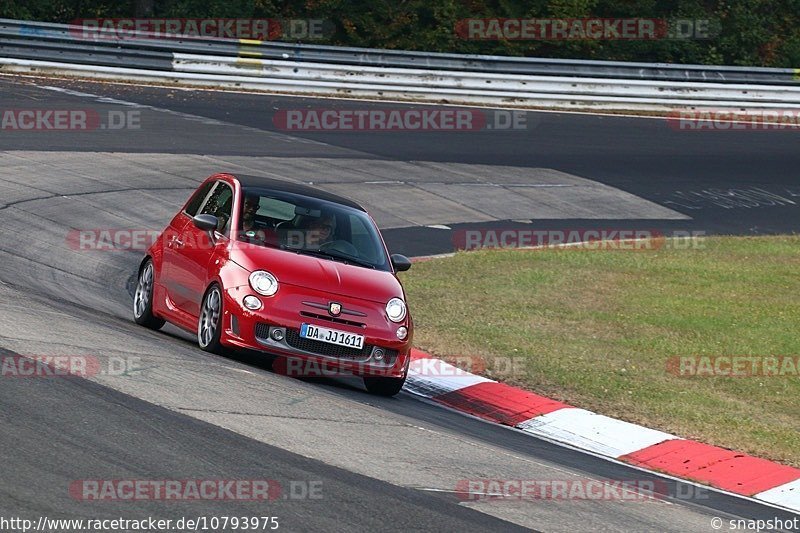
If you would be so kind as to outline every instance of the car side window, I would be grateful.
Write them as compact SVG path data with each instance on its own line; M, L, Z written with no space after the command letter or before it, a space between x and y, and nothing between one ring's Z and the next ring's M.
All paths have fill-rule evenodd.
M215 184L215 182L207 182L198 189L191 198L186 207L185 211L189 216L193 217L197 215L201 205L207 197L212 188Z
M229 185L223 182L217 182L216 187L202 207L200 214L209 214L218 218L219 222L217 231L224 234L228 228L232 213L233 191Z

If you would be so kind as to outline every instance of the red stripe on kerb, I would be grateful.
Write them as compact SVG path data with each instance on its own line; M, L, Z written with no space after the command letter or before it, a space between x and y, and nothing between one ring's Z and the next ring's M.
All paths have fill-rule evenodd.
M437 358L433 357L426 353L421 351L414 348L412 348L410 352L410 357L413 362L413 360L426 359L435 359Z
M792 481L800 478L800 469L776 463L737 452L689 440L669 440L617 458L628 463L649 468L684 478L702 482L735 493L750 496Z
M479 417L506 425L515 426L522 422L569 406L563 403L516 388L502 383L490 382L483 382L433 398L438 402L450 407Z

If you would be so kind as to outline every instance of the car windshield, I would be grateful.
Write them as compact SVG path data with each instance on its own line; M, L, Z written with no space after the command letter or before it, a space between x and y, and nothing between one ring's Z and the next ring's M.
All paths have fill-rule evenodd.
M264 246L277 247L294 253L303 254L379 270L391 270L386 252L377 230L368 215L363 211L339 204L315 198L289 193L248 187L243 193L238 240Z

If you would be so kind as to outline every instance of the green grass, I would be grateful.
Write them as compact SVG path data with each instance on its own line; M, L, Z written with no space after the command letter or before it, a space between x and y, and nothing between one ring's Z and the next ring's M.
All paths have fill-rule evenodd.
M800 355L800 236L781 237L723 237L706 239L691 250L625 251L548 250L460 252L453 257L418 263L403 278L415 321L415 346L438 356L481 356L489 362L486 375L584 408L693 439L800 466L800 378L793 376L743 377L680 377L666 371L668 359L675 356ZM496 372L499 367L507 368L509 358L521 358L518 372Z

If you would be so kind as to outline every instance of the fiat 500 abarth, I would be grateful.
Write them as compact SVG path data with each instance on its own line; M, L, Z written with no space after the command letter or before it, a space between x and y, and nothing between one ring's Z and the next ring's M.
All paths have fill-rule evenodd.
M201 350L219 353L223 348L260 350L276 355L294 375L360 375L370 393L391 396L401 391L410 360L413 323L407 308L405 294L395 272L409 269L412 263L403 255L390 255L374 221L361 206L344 198L304 185L258 177L216 174L204 181L151 246L140 264L134 299L134 319L140 325L159 330L167 321L195 334Z

